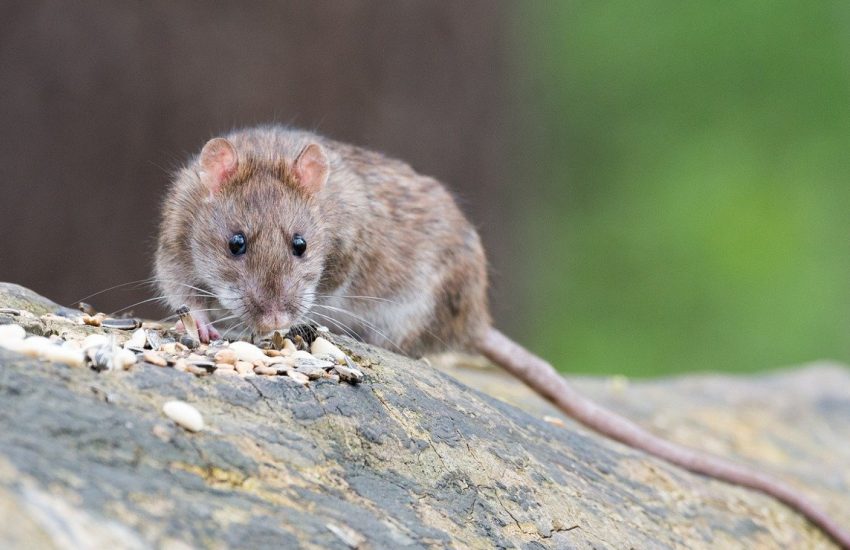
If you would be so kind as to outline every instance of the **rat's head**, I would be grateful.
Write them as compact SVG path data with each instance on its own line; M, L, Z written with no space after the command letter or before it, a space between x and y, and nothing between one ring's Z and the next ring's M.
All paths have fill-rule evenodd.
M329 171L328 160L320 145L314 143L307 146L289 164L282 159L275 162L240 156L235 146L227 139L217 138L205 144L199 159L199 177L204 198L198 211L186 213L193 218L190 252L197 275L217 297L220 304L236 317L234 321L258 333L289 326L300 321L312 305L325 260L325 239L316 195L326 183Z

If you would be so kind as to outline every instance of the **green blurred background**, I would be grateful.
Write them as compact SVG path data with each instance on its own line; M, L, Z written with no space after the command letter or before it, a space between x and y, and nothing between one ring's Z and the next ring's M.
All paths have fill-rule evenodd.
M749 371L826 358L850 361L850 227L848 179L850 169L850 4L843 2L626 3L562 2L525 4L517 20L520 47L514 59L522 89L533 112L526 134L534 144L521 177L529 190L539 182L546 186L529 201L523 238L528 245L531 278L523 291L536 314L525 327L525 342L567 371L649 376L692 370Z
M0 208L0 279L24 284L64 304L115 285L149 277L160 203L171 172L211 137L234 127L272 121L290 123L384 152L446 182L481 232L492 269L491 303L497 326L565 371L646 376L694 370L752 371L826 358L850 361L850 191L850 5L846 2L514 2L490 0L455 2L375 0L215 3L163 0L138 3L38 1L10 4L0 20ZM151 297L152 289L130 285L91 298L102 311L113 311ZM137 315L167 315L145 303L134 309Z

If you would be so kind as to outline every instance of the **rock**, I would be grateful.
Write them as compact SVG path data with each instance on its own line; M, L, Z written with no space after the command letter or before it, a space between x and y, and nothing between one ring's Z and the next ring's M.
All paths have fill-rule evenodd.
M360 385L339 384L321 379L304 386L285 377L191 376L177 370L137 364L130 370L98 373L40 361L0 349L0 546L79 547L399 547L629 548L792 548L831 547L819 531L770 497L694 475L592 434L565 419L560 427L542 417L563 418L543 403L530 404L531 414L479 392L431 366L337 336L326 336L360 364L371 363ZM670 438L743 460L783 478L820 499L838 520L850 524L850 372L842 366L820 366L751 377L699 376L613 386L604 380L576 380L582 389ZM210 427L197 433L179 429L162 417L162 402L187 401L203 411ZM520 385L492 370L477 370L478 382L492 391ZM101 330L79 324L75 329L87 334ZM0 284L0 307L6 307L5 287Z

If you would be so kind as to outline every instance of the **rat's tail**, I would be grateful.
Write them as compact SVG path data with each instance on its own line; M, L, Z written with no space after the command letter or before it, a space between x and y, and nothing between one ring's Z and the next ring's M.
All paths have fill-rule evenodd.
M551 365L514 342L497 330L491 328L478 343L478 350L489 359L504 368L551 402L570 417L601 434L696 473L757 490L776 498L800 513L820 528L845 549L850 550L850 533L843 528L814 502L781 481L741 465L664 440L627 419L604 408L578 393L554 369Z

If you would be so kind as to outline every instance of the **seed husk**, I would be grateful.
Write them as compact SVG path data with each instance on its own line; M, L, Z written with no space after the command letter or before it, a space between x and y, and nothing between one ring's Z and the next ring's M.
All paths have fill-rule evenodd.
M195 319L191 314L188 306L183 305L176 309L176 314L180 317L187 335L188 335L195 340L200 340L197 325Z
M106 328L122 330L134 330L139 327L141 323L137 319L131 318L106 318L101 321L100 325Z
M0 308L0 314L8 315L13 316L19 316L21 315L21 311L13 308Z

